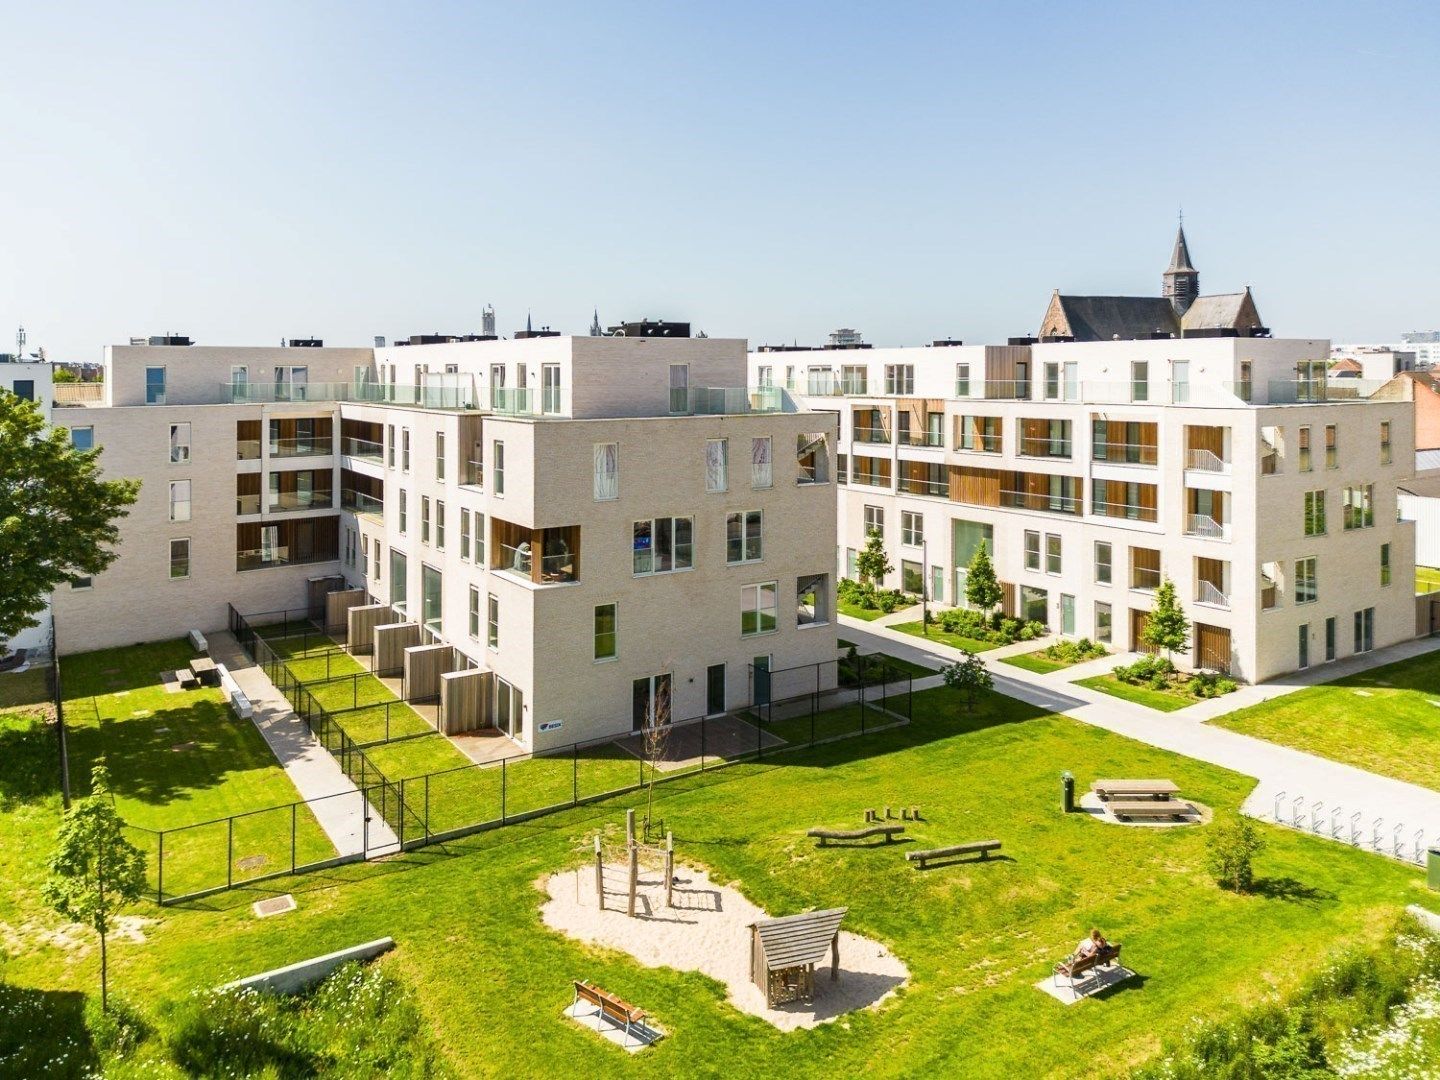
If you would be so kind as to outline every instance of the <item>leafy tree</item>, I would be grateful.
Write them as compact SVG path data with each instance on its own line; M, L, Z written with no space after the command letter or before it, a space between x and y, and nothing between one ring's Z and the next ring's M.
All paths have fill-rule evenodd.
M1189 642L1189 621L1178 600L1173 582L1166 576L1156 591L1154 604L1141 637L1146 644L1165 650L1168 659L1172 659L1173 651L1187 649Z
M71 383L79 381L77 375L73 371L66 368L58 367L54 367L52 374L52 381L55 383Z
M57 849L49 862L50 875L41 888L44 899L62 916L92 927L100 935L101 949L102 1010L108 1010L108 972L107 937L115 911L138 900L146 886L145 854L124 837L122 821L114 807L109 785L109 773L102 757L92 769L91 795L77 801L65 814L59 830Z
M81 451L72 446L67 428L47 429L39 406L0 389L0 645L23 630L39 624L33 613L43 608L47 596L59 583L101 573L117 556L111 548L119 535L116 523L136 500L139 484L133 480L101 480L97 450Z
M966 695L967 709L972 711L979 691L992 689L993 681L990 673L979 656L965 650L962 659L944 667L941 673L946 686L961 692Z
M887 556L881 532L877 529L872 529L868 534L865 546L857 556L856 565L861 581L867 583L882 584L885 577L894 569Z
M1253 884L1253 858L1263 850L1265 843L1252 822L1246 818L1236 815L1229 820L1214 826L1207 840L1206 863L1208 870L1219 886L1237 892L1248 892Z
M988 550L987 542L982 540L976 549L969 564L966 581L965 595L967 603L987 614L1002 601L1002 590L994 569Z

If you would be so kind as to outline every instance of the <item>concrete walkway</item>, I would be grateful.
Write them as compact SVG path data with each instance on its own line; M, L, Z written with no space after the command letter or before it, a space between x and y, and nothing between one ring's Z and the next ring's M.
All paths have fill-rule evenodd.
M1166 714L1069 682L1107 669L1127 658L1120 656L1041 676L998 661L1000 656L1039 648L1034 642L981 653L998 692L1157 747L1254 777L1259 782L1241 808L1251 816L1294 824L1298 808L1301 828L1349 843L1353 825L1358 828L1360 846L1374 851L1377 819L1380 850L1393 856L1397 839L1403 858L1418 862L1417 846L1440 843L1440 792L1389 778L1308 753L1209 725L1204 721L1302 688L1440 649L1440 638L1415 640L1313 669ZM953 661L960 652L945 645L841 616L842 633L862 647L918 662Z
M209 634L210 656L227 669L253 705L253 721L299 793L299 798L306 801L340 856L367 855L376 855L399 851L398 838L305 724L293 711L290 704L264 671L250 661L232 634L226 631Z

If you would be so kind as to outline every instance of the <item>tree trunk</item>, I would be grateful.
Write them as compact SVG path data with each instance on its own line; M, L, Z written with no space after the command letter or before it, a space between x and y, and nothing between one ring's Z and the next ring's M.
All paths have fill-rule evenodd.
M108 980L107 935L102 932L100 936L101 940L102 995L102 1012L108 1012Z

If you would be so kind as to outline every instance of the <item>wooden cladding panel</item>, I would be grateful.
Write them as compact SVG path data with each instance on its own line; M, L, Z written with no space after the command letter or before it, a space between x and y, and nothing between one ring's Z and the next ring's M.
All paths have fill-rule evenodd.
M980 469L951 465L949 469L949 497L952 501L979 506L999 506L1002 487L1002 474L1000 470Z
M1224 428L1216 426L1186 426L1186 449L1191 450L1207 450L1219 458L1224 459Z

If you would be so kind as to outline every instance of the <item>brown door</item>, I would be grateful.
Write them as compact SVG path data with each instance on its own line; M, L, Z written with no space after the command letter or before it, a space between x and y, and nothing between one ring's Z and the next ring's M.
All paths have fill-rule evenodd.
M1130 609L1130 646L1133 651L1154 654L1159 651L1156 647L1146 644L1143 639L1143 633L1149 617L1149 611L1137 609Z
M1194 623L1194 633L1198 666L1205 669L1228 672L1230 667L1231 647L1231 634L1229 629L1198 623Z

